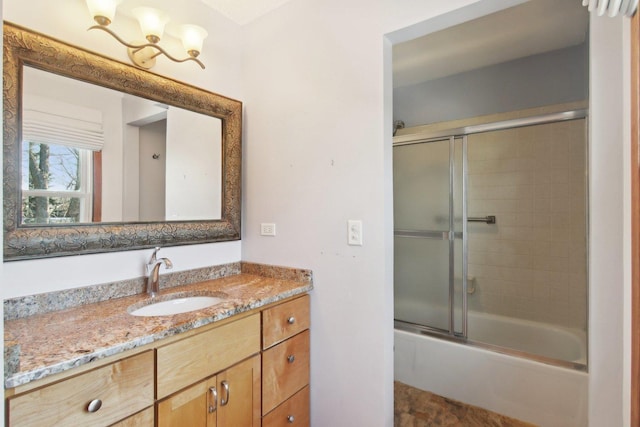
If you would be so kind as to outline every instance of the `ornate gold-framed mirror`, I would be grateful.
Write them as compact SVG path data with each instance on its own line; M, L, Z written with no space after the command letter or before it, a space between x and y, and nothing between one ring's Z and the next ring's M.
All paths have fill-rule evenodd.
M3 113L4 122L3 149L4 156L3 167L4 259L8 261L26 259L139 249L161 245L168 246L216 242L240 239L241 205L241 149L242 103L238 101L183 83L142 70L5 22L4 26ZM219 162L221 166L219 173L219 219L156 221L35 224L23 221L24 204L22 172L23 114L23 80L25 66L150 100L159 105L174 107L219 119L221 129Z

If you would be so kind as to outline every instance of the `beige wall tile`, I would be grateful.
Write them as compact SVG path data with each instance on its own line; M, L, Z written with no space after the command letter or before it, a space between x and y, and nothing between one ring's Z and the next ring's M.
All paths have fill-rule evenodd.
M497 225L469 224L469 274L475 276L476 292L468 296L471 309L537 321L549 322L569 327L586 328L587 286L586 263L586 150L584 121L579 120L469 136L469 216L496 214Z

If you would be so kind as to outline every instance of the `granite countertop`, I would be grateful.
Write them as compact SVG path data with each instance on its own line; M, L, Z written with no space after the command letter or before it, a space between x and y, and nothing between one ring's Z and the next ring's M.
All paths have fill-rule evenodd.
M149 294L139 294L11 320L5 320L5 360L5 380L5 389L12 388L113 355L132 349L275 302L310 291L312 287L311 281L283 279L254 274L241 273L233 275L167 289L160 291L160 298L169 294L184 293L191 295L204 295L221 296L225 298L222 303L197 311L167 316L141 317L130 315L127 310L132 305L139 306L150 300Z

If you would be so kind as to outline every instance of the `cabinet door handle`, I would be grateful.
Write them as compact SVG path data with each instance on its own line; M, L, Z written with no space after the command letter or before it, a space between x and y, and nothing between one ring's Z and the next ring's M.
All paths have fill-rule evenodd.
M287 320L287 323L291 325L293 325L295 322L295 318L294 316L290 316Z
M211 413L215 412L217 409L217 391L216 387L211 387L209 388L210 396L210 401L208 409L208 412Z
M288 423L294 423L295 419L293 415L289 415L288 417L287 415L287 419Z
M99 399L95 399L91 401L90 401L87 407L87 411L91 413L95 413L96 412L100 409L102 405L102 401Z
M229 385L227 381L222 381L221 384L222 387L224 392L224 397L221 396L220 402L220 406L224 406L228 404L230 399L230 389Z
M289 355L287 358L288 363L290 363L290 364L294 362L295 361L295 357L292 353L292 355Z

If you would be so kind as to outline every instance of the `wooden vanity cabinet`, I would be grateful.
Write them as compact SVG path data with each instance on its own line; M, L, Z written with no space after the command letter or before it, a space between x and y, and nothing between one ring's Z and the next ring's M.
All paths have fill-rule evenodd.
M158 403L157 412L158 427L188 426L193 427L259 427L261 423L260 410L260 356L256 355L224 371L219 374L177 393Z
M309 375L310 361L309 350L310 344L309 321L309 295L301 297L264 310L262 314L263 319L262 387L263 393L262 405L263 427L294 426L309 426Z
M248 427L309 426L309 295L304 295L224 323L208 328L203 332L191 331L166 340L166 345L161 341L136 354L76 375L39 387L34 382L29 389L7 397L7 420L9 426L72 426L81 425L131 427L135 426ZM101 406L93 412L89 410L99 399Z

